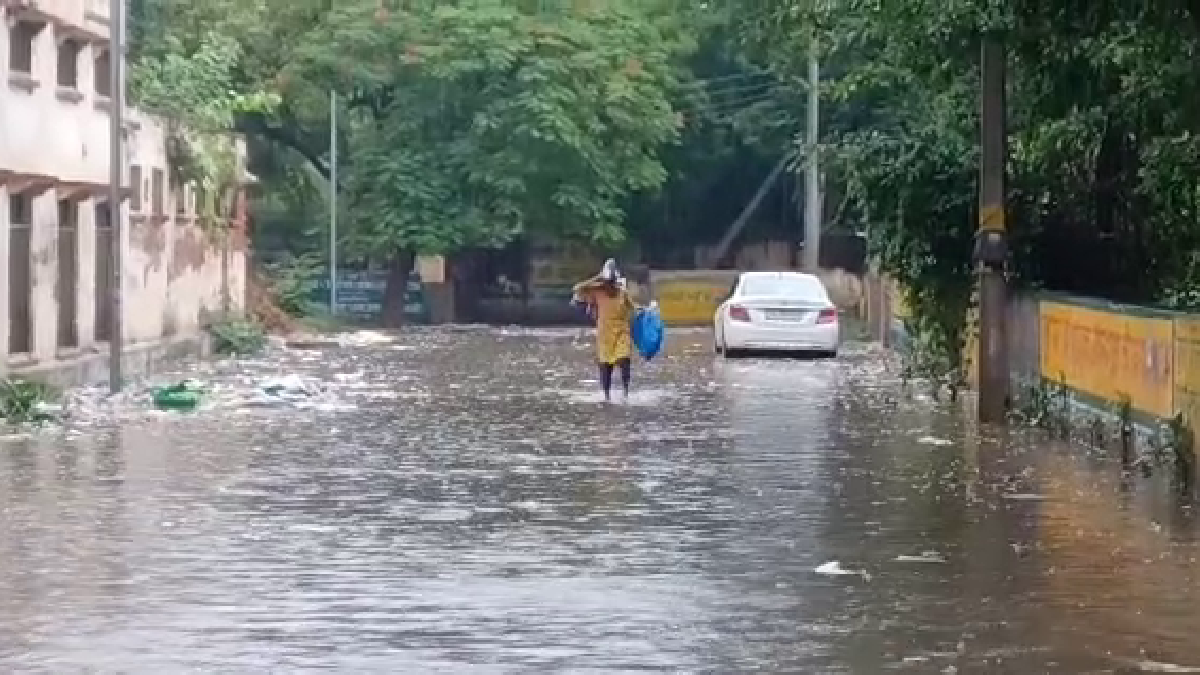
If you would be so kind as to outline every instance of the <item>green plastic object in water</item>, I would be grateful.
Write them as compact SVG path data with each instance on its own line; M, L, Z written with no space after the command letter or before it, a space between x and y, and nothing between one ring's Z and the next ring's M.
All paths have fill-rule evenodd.
M155 391L153 397L154 404L160 409L175 410L194 410L199 404L202 397L202 392L194 382L185 381L172 386L160 388Z

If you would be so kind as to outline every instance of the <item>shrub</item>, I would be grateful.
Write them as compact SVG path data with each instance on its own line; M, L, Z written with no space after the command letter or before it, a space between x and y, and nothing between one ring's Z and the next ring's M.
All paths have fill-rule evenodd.
M278 307L291 316L295 317L310 316L314 309L311 299L322 273L322 259L314 254L295 255L289 254L280 260L266 265L270 286Z
M53 387L42 382L17 378L0 379L0 417L11 423L22 423L43 420L48 416L43 412L42 405L57 399L58 393Z
M250 355L261 351L267 344L266 334L261 324L256 321L240 317L225 317L215 321L209 325L208 330L214 340L214 348L217 353L223 355Z

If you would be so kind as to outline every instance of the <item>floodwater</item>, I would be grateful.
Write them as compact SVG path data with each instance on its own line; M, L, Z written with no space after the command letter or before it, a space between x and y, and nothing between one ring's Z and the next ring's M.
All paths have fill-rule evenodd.
M837 361L715 361L703 333L677 333L667 359L637 369L637 393L626 406L604 406L595 390L587 336L577 332L478 329L408 332L398 342L318 352L277 352L257 362L218 365L199 372L228 391L251 385L257 376L294 372L322 377L341 404L310 407L220 407L186 415L142 414L139 401L128 401L118 424L95 419L0 445L0 672L464 672L1069 673L1200 672L1200 567L1193 520L1148 485L1126 486L1108 463L1025 434L982 440L959 409L904 395L887 364L868 348L848 346Z

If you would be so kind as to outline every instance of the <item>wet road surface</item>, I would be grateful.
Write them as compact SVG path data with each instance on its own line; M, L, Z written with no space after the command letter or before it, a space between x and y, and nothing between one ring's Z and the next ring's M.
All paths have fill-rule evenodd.
M132 404L123 421L5 441L0 450L0 669L6 672L570 672L969 673L1200 672L1199 548L1189 513L1171 508L1147 485L1127 490L1107 464L1023 434L982 441L957 409L907 397L877 355L851 345L837 361L715 361L703 333L675 335L668 359L637 370L637 392L628 406L603 407L595 390L587 337L574 331L473 330L408 333L396 344L273 354L258 362L220 365L208 376L234 390L270 373L297 372L321 376L343 404L309 409L218 408L189 415L145 415Z

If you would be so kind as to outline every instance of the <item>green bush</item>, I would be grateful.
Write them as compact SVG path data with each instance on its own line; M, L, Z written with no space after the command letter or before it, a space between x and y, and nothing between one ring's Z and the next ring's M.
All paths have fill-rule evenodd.
M58 392L50 385L40 382L18 378L0 379L0 417L11 423L22 423L44 420L46 416L40 405L57 400Z
M208 330L214 340L214 348L217 353L223 355L246 355L255 354L265 348L267 341L265 331L260 323L251 319L239 317L226 317L210 323Z
M316 289L323 270L321 257L315 254L308 253L299 255L289 254L279 261L265 265L271 289L279 308L293 317L302 317L311 315L314 311L311 299Z
M966 337L966 317L970 299L951 293L919 293L909 292L908 300L915 313L905 321L907 340L903 353L904 361L902 376L903 380L920 379L929 382L931 396L938 398L943 390L948 391L952 400L957 399L959 391L967 386L963 360Z

